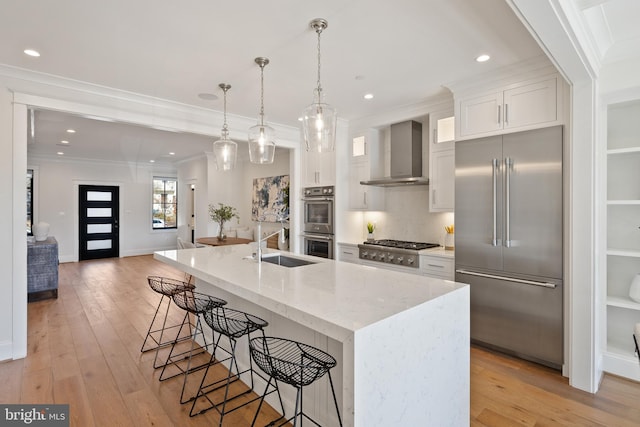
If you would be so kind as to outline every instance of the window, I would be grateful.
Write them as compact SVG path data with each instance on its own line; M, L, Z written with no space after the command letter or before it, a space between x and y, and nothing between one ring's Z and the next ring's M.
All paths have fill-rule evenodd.
M177 178L172 178L154 177L153 182L152 218L152 229L168 229L177 228Z

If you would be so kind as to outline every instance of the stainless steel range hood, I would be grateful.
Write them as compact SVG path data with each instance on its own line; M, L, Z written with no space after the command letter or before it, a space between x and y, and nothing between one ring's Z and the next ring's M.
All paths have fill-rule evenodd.
M415 121L408 121L390 125L390 170L391 176L387 177L359 182L363 185L382 186L425 185L429 183L428 178L422 177L422 124Z

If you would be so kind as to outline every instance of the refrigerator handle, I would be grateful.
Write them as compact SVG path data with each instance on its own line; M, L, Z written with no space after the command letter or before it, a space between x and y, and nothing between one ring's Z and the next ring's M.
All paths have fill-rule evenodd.
M477 272L461 269L457 269L456 272L462 274L500 280L507 281L524 284L538 286L552 289L556 289L557 285L553 283L536 281L496 275Z
M497 237L497 176L499 165L498 159L494 158L492 161L492 218L492 246L498 246L499 244Z
M507 157L505 160L505 232L504 247L511 247L510 230L510 179L513 162L511 158Z

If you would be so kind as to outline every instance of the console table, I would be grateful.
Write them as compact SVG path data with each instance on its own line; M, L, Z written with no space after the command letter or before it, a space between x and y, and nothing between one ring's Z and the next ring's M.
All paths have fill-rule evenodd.
M30 302L52 297L57 299L58 287L58 243L54 237L49 237L43 241L29 242L27 246L27 271L28 301Z

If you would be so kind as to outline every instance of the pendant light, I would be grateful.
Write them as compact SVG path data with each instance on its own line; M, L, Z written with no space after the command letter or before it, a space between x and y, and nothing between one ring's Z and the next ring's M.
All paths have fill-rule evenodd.
M327 28L328 22L324 19L318 18L311 21L310 27L316 31L317 35L317 57L318 61L317 72L317 87L314 91L314 98L313 103L306 107L302 114L302 118L304 137L307 151L325 152L334 151L335 147L335 141L337 117L337 113L334 107L324 103L320 77L321 63L320 37L323 30Z
M269 59L264 57L256 57L255 62L260 66L261 72L261 83L260 110L258 124L250 128L248 137L249 143L249 150L250 162L256 164L270 164L274 162L275 148L275 132L273 128L264 124L264 67L269 63Z
M235 167L237 156L237 143L228 138L229 133L227 124L226 107L227 91L232 87L229 85L224 83L220 83L219 86L223 91L224 95L224 122L221 134L221 139L214 142L213 145L213 149L216 159L217 169L223 171L230 171Z

